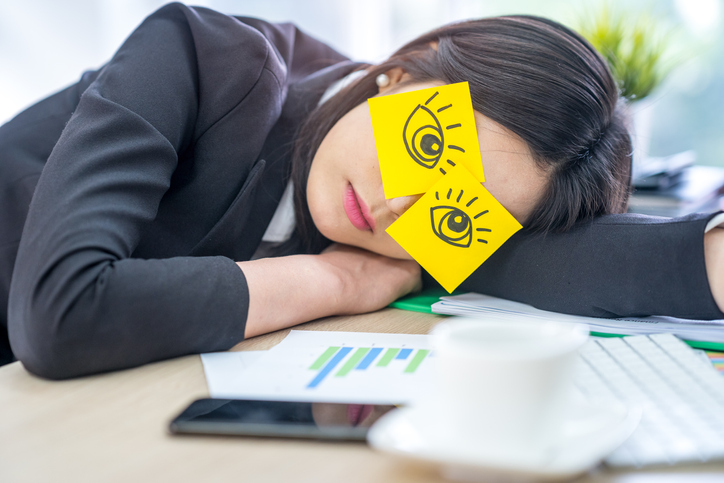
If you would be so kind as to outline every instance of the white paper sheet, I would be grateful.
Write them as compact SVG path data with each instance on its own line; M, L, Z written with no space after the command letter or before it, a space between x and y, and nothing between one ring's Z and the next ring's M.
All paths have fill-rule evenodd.
M227 381L233 380L240 374L247 369L266 351L240 351L238 352L222 352L201 354L201 358L209 390L211 397L217 397L214 395L223 391L228 383Z
M247 353L202 354L211 396L219 398L245 398L300 401L384 404L400 404L409 402L424 390L430 371L429 359L431 355L428 335L337 332L292 331L283 341L268 351L263 352L252 364L245 365L238 355ZM329 357L322 361L324 353Z
M530 319L567 321L587 324L593 332L626 335L642 335L660 333L672 333L685 340L717 342L724 342L724 320L693 320L659 316L640 318L631 318L612 319L576 316L540 310L528 305L494 297L475 293L468 293L463 295L441 297L441 301L432 305L432 312L441 314L465 316L481 316L508 319Z

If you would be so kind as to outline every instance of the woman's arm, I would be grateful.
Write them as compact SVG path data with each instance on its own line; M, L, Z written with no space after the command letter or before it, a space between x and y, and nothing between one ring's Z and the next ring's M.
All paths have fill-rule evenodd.
M13 350L28 370L44 377L58 379L124 368L191 353L228 349L243 338L249 301L245 276L232 259L222 256L186 257L204 233L221 217L243 185L281 111L287 58L282 58L257 30L216 12L171 3L152 15L132 34L83 95L44 168L29 211L14 270L8 311L9 333ZM152 247L148 256L136 256L140 242ZM215 172L209 184L198 182L201 173ZM291 56L295 39L289 38L291 47L281 50ZM166 224L158 222L163 213Z
M707 248L715 247L705 256L705 228L714 214L695 214L673 219L629 214L602 216L588 222L577 224L569 233L538 235L521 231L516 234L484 263L460 288L527 303L545 310L595 317L614 317L660 315L697 319L719 319L724 317L714 297L721 297L721 279L721 253L720 232L707 235Z
M244 272L249 290L250 301L244 337L254 336L325 316L368 312L384 307L399 297L421 287L420 266L414 261L392 259L353 247L338 245L333 245L320 255L300 255L278 258L263 259L236 263Z
M192 141L199 114L199 75L194 40L182 6L170 5L150 16L128 39L85 92L44 167L29 210L11 284L8 313L9 335L14 353L31 372L50 378L63 378L132 366L184 353L198 346L219 344L224 337L230 344L236 332L243 331L245 307L243 295L235 301L228 294L245 289L244 280L232 262L218 257L202 259L181 258L146 260L131 257L147 226L153 223L179 162L178 154ZM229 332L219 337L219 318L226 321ZM207 337L197 320L208 316ZM236 316L236 327L227 322ZM216 305L209 303L216 291Z
M720 311L724 312L724 228L714 228L704 235L704 243L706 270L711 291L714 299Z

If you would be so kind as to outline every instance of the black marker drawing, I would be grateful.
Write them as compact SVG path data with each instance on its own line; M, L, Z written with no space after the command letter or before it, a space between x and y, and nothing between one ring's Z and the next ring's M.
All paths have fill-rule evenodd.
M493 230L486 228L476 228L476 231L483 232L490 232ZM483 243L487 244L488 243L487 240L481 239L477 239L477 241Z
M436 91L425 103L425 105L429 104L438 94L440 92Z
M407 118L403 130L403 140L407 151L411 158L419 165L428 169L434 169L441 158L445 147L445 139L442 127L436 115L427 106L440 93L436 91L424 104L418 104ZM438 113L452 107L452 103L437 109ZM465 152L463 148L449 144L448 148ZM458 123L445 128L449 129L462 126ZM438 167L441 173L446 174L444 168ZM447 162L454 167L455 163L448 159Z
M473 223L470 216L462 209L455 206L447 205L431 206L430 213L433 233L443 241L451 245L464 248L470 247L473 239ZM470 207L479 197L474 197L466 203L465 207ZM491 232L492 230L488 228L474 228L478 232ZM487 213L489 210L484 210L473 217L474 220ZM459 203L463 195L462 189L454 202ZM476 238L477 242L488 244L487 240L480 238ZM452 189L450 189L447 194L446 200L450 200L452 193ZM437 200L440 199L438 191L435 194Z

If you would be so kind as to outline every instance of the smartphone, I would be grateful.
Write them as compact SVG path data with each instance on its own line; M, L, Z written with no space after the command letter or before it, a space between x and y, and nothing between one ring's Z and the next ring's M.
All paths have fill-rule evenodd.
M177 434L201 434L230 435L338 440L364 441L369 427L381 416L397 406L391 405L349 404L334 403L255 400L221 399L208 398L196 400L170 422L170 432Z

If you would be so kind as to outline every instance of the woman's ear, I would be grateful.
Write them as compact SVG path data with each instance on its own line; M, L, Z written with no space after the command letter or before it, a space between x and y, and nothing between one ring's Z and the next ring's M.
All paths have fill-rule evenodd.
M401 67L397 67L387 71L383 74L387 76L387 80L382 86L380 82L378 82L378 90L379 94L384 94L394 86L404 80L409 76Z

